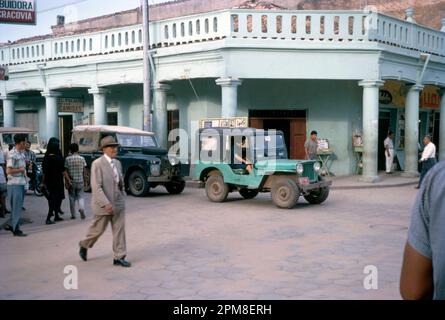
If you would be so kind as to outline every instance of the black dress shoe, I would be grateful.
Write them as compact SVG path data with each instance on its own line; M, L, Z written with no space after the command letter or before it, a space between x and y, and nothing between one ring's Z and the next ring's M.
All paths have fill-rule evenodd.
M7 225L4 226L4 230L13 232L13 230L12 226L7 224Z
M58 221L63 221L64 219L60 217L57 217L53 220L57 222Z
M83 261L87 261L87 249L82 247L80 247L79 254L81 258Z
M59 209L58 214L64 215L64 211L60 210Z
M14 236L19 237L25 237L28 235L24 233L19 229L16 229L13 233Z
M131 263L127 261L123 258L119 259L114 259L113 261L113 265L118 266L126 267L128 267L126 268L131 267Z
M47 221L46 219L46 225L52 225L56 223L54 222L52 222L54 221L48 219Z

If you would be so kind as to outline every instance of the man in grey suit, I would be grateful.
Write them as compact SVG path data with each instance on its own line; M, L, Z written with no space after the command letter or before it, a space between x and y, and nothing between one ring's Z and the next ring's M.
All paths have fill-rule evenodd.
M113 264L117 266L130 267L131 263L125 260L126 254L125 223L125 190L121 164L116 158L119 145L112 136L106 136L101 141L101 149L104 155L93 162L91 170L91 178L92 200L91 205L94 218L93 223L90 227L87 234L86 239L80 242L80 257L87 262L87 250L93 246L99 238L105 231L109 222L111 223L113 235L113 243L114 259Z

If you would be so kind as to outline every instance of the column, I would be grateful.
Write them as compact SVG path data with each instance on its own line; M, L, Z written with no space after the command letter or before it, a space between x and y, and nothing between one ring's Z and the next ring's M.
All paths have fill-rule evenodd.
M439 137L440 141L439 150L439 160L445 160L445 88L443 88L439 91L440 99L440 126Z
M58 107L57 98L61 96L61 93L53 91L48 91L41 92L41 94L46 100L46 118L47 136L47 140L53 137L59 138L59 126L58 111Z
M98 125L106 125L108 124L108 120L106 102L106 96L109 92L109 90L102 88L92 88L88 90L88 93L93 95L94 99L94 112L95 124Z
M423 89L423 86L419 85L412 85L407 87L407 91L405 111L405 171L402 176L415 177L419 175L418 170L418 156L419 148L418 150L419 136L419 105L420 93Z
M238 79L226 78L220 78L216 80L216 84L222 87L222 109L221 116L225 118L234 117L236 116L237 112L238 103L237 98L237 92L238 86L242 85L242 81Z
M168 84L158 83L153 87L154 101L153 130L156 134L160 145L163 148L167 148L168 140L168 124L167 101L167 92L172 88Z
M364 144L363 161L363 174L360 180L366 182L374 183L379 181L378 172L378 151L379 111L379 89L385 82L378 80L365 80L358 83L363 87L363 140Z
M3 100L3 121L4 127L14 127L15 125L15 110L14 108L15 104L15 100L19 99L17 98L19 97L11 95L7 95L5 96L1 96L0 99Z

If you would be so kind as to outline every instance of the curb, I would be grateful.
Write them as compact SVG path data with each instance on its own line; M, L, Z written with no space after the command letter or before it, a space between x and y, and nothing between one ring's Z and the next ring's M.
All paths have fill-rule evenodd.
M333 190L347 190L368 189L376 189L395 188L409 186L418 184L419 183L415 181L411 182L407 182L395 184L379 185L380 184L358 185L351 185L339 186L335 186L335 181L333 181L333 184L330 189ZM204 188L204 184L202 182L196 181L186 181L186 187L190 188L201 189L199 188Z

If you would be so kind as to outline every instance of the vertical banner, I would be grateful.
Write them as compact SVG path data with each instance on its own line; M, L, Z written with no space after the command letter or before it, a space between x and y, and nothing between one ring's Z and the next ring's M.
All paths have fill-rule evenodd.
M0 23L10 23L25 24L36 25L36 8L34 0L0 0Z

